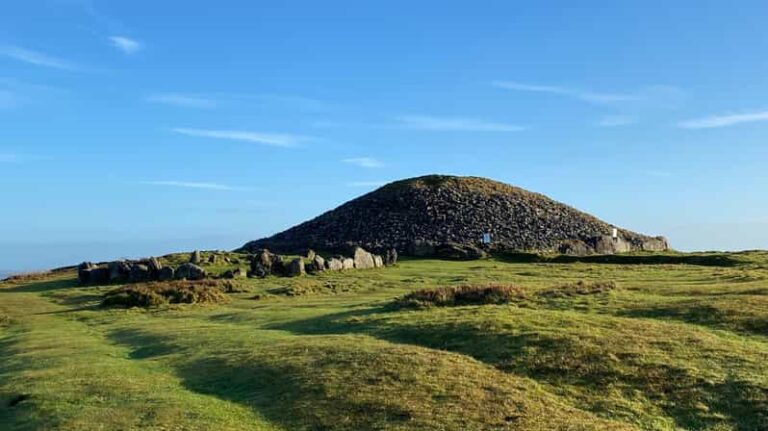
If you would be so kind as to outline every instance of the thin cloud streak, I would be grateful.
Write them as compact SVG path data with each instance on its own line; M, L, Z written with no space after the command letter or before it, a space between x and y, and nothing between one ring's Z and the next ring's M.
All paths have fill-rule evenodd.
M173 128L173 132L188 136L209 138L247 142L280 147L296 147L302 142L313 139L306 136L286 134L265 133L236 130L216 130L185 128Z
M603 93L556 86L538 85L533 85L521 83L513 81L494 81L493 85L500 88L517 91L544 93L570 97L576 98L589 103L602 104L639 100L639 96L633 94L611 93Z
M344 159L341 162L354 165L365 168L379 168L384 166L384 163L376 159L369 157L358 157L354 158L350 158Z
M749 113L720 115L688 120L678 123L678 127L686 129L702 129L726 127L746 123L761 122L768 121L768 111L762 111Z
M602 117L598 123L599 127L618 127L622 126L631 125L637 123L637 119L635 117L627 116L615 115L617 116L606 116Z
M402 127L421 130L442 131L463 131L486 132L513 132L525 130L525 127L512 124L492 122L472 118L444 117L437 117L421 115L411 115L398 117L395 119L400 122Z
M248 190L247 188L237 187L216 183L204 182L172 181L142 181L139 183L143 185L164 186L183 188L211 190L236 191L239 190Z
M77 66L70 62L47 55L43 53L11 45L0 47L0 55L20 61L30 64L46 67L72 71L78 69Z
M129 55L133 54L143 49L143 45L137 41L123 36L110 36L109 40L113 47L114 47Z
M166 94L159 94L150 96L145 99L149 102L162 104L179 107L203 109L212 109L217 107L217 102L212 99L202 97L171 93Z

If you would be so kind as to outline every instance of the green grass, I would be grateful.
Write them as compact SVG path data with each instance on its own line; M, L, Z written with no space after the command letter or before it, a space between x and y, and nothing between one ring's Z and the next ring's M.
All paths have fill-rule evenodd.
M490 260L459 262L407 259L394 268L330 273L299 278L244 279L226 304L183 305L122 309L100 307L103 294L117 286L78 286L72 271L0 284L0 429L14 429L365 430L768 430L768 253L717 254L717 264L672 253L615 263ZM418 289L488 284L517 286L525 292L510 303L399 309L390 306L394 300ZM233 265L203 266L217 274ZM164 257L165 262L182 262L188 255ZM611 289L584 288L612 281Z

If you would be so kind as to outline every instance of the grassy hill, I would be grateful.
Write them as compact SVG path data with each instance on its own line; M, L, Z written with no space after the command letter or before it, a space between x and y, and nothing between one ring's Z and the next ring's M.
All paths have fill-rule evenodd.
M406 259L393 268L320 274L316 276L241 280L225 304L122 309L100 307L103 294L116 286L77 286L73 270L25 277L0 284L0 429L367 430L768 430L768 253L753 252L723 255L640 255L613 262L560 262L552 258L523 263L513 257L463 262ZM411 308L391 307L393 300L415 290L447 286L513 284L520 295L507 304ZM574 288L579 281L611 287L593 290ZM167 256L166 261L180 261L184 256ZM206 268L215 273L227 268L219 266Z

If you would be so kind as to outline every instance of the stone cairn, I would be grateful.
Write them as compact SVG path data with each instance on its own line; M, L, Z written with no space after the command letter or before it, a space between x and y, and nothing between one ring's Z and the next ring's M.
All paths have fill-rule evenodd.
M360 247L354 247L350 256L335 255L326 259L309 249L304 257L293 259L287 262L283 256L272 253L266 249L262 249L252 257L250 269L247 276L262 278L269 275L284 276L299 276L309 273L318 273L326 271L339 271L355 269L372 269L395 265L397 261L397 251L393 249L387 250L383 256L371 253ZM310 262L305 264L305 259Z

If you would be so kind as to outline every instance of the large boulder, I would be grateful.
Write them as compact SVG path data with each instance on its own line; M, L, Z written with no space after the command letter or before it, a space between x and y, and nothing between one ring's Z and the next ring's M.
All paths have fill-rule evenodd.
M82 284L86 284L90 282L90 275L92 270L98 266L90 262L84 262L78 265L78 281Z
M668 241L664 236L660 236L653 238L644 240L641 244L641 249L645 251L665 251L669 249Z
M384 267L384 261L381 255L373 255L374 263L374 267L376 268L380 268Z
M91 269L89 277L89 283L94 284L104 284L110 282L110 271L108 267L104 265L105 266L98 266Z
M186 263L181 265L176 269L175 274L175 279L200 280L205 278L207 274L205 270L199 266L191 263Z
M632 251L632 247L631 243L625 240L620 235L615 238L609 235L603 235L601 236L594 237L587 241L596 254L612 254Z
M326 264L326 269L330 271L339 271L343 269L343 258L337 257L336 256L329 259L325 262Z
M367 269L374 268L375 266L373 255L365 250L361 247L354 247L353 253L354 267L358 269Z
M148 265L141 263L136 263L131 266L131 270L129 276L129 281L134 283L139 282L143 282L152 280L152 273Z
M283 256L274 254L271 261L271 274L281 276L286 275L287 271L285 262Z
M485 251L476 246L463 244L447 243L435 247L435 256L445 259L458 260L471 260L484 258L486 255Z
M175 277L175 271L172 267L168 266L163 266L160 270L158 274L158 280L163 281L169 281L174 279Z
M190 256L189 263L196 264L200 264L202 261L202 257L200 251L196 250L192 252Z
M275 256L266 249L261 249L256 255L252 257L251 261L251 265L249 273L249 276L262 278L268 276L272 271L272 263Z
M286 266L286 275L291 277L296 276L300 276L305 274L305 267L304 262L302 258L295 258L290 261Z
M311 263L307 269L311 272L323 272L326 268L326 263L325 259L321 256L316 253L311 260Z
M130 263L126 261L114 261L108 263L108 266L110 273L109 277L111 282L123 282L128 281L130 275L131 267Z
M590 249L583 241L577 240L569 240L569 241L562 242L558 248L558 252L562 254L574 256L584 256L590 253Z
M354 259L346 257L342 259L342 269L345 270L354 269L355 267L355 263Z

